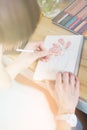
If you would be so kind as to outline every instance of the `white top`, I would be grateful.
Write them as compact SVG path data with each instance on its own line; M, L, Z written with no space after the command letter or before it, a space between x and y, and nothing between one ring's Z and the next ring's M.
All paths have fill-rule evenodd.
M44 94L38 90L35 89L31 87L24 86L16 82L13 82L13 87L12 87L8 89L1 89L0 92L0 130L54 130L56 129L56 125L53 114L50 109L49 105Z

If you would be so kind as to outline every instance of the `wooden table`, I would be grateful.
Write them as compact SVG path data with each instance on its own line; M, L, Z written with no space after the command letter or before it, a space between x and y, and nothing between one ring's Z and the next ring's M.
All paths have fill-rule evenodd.
M47 35L72 35L72 33L60 27L53 24L51 20L52 19L49 19L45 17L41 17L41 18L37 27L35 31L30 40L31 41L41 41L39 40L43 41ZM78 76L81 84L80 91L80 99L77 107L84 112L87 113L87 40L84 40L84 44L82 53L80 66ZM31 77L33 77L32 69L33 71L36 65L36 63L31 66L31 70L26 71L22 72L22 75L24 75L23 79L21 78L23 77L18 78L17 76L17 78L22 81L26 84L27 82L27 85L34 85L35 87L35 83L33 82ZM25 76L27 79L24 78ZM38 87L37 84L36 87ZM25 81L23 80L25 79Z
M37 27L30 40L31 41L41 41L39 40L43 41L47 35L70 35L74 34L60 27L53 24L51 20L52 19L47 18L42 16L40 19L40 20ZM84 44L82 53L80 66L78 76L80 80L81 85L80 90L80 99L77 107L84 112L87 113L87 40L84 40ZM33 82L31 78L32 76L32 74L30 70L28 74L27 70L26 72L22 72L22 75L24 75L24 77L18 76L17 79L23 81L23 83L27 84L28 85L32 85L38 87L38 85L37 85ZM34 65L33 65L32 69L36 66ZM30 74L30 78L29 76Z

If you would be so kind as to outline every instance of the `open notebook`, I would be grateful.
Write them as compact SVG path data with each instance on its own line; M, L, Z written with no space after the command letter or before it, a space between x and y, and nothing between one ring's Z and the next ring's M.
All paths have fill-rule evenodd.
M83 36L81 35L50 35L45 38L44 45L46 49L52 51L53 54L52 55L50 58L50 60L46 62L39 61L36 68L34 75L33 79L34 78L36 80L42 80L46 79L51 80L55 80L56 76L56 73L59 71L65 72L63 71L71 72L77 75L79 67L81 56L82 49L83 43Z

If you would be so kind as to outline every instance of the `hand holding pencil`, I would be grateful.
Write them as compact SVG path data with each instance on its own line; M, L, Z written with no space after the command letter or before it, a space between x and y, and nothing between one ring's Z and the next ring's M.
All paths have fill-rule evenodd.
M51 52L46 50L44 47L43 42L33 42L35 43L31 43L27 44L25 48L23 49L25 50L19 50L23 52L21 53L20 53L16 60L15 59L14 63L10 64L6 69L11 78L13 79L22 71L28 68L31 64L37 60L41 60L46 61L50 58Z
M46 50L44 47L44 46L43 42L36 42L32 43L28 43L24 49L25 50L19 49L15 50L18 51L22 52L17 59L17 63L18 61L21 67L22 65L24 69L25 68L30 67L28 66L34 62L34 61L39 60L45 61L49 60L51 53L51 52Z

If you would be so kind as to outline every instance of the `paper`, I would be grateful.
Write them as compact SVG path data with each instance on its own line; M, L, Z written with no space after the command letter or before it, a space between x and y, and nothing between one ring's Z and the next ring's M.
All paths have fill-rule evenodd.
M45 62L39 61L36 68L34 76L35 81L36 80L42 80L46 79L51 80L55 80L56 76L56 73L59 71L65 72L64 71L75 73L75 68L77 68L77 66L75 66L80 64L78 64L79 60L77 59L79 59L81 52L80 52L82 47L81 47L83 43L83 36L81 35L67 35L57 36L53 35L51 36L47 36L44 42L44 45L46 49L52 51L53 53L53 54L50 59L49 61ZM78 56L79 54L79 58Z

